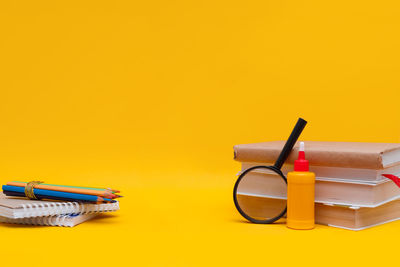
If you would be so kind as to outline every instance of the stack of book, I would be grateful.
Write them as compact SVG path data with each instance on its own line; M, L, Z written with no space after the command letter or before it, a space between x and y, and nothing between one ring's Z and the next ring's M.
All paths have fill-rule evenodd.
M316 174L315 195L316 223L354 230L359 230L400 219L400 188L392 181L382 176L382 174L400 175L400 144L386 143L319 142L310 142L305 142L306 156L310 163L310 170ZM284 145L282 141L238 145L234 146L235 160L241 162L243 171L250 167L260 165L273 165ZM250 195L256 191L257 197L276 198L285 198L287 193L284 189L272 191L267 188L261 188L259 183L250 184L243 194ZM279 177L269 174L262 170L257 170L248 175L263 179L263 187L279 188L273 184L281 183ZM296 158L298 146L295 147L281 171L285 174L293 169L293 163Z
M39 225L60 226L71 227L91 219L97 216L101 213L106 212L116 211L119 209L119 205L118 201L110 203L94 204L96 203L76 202L49 201L31 200L20 198L8 197L0 192L0 222L18 224Z
M21 224L38 225L65 226L71 227L86 221L95 217L100 213L104 212L115 211L119 209L119 202L115 199L122 196L114 194L120 191L106 188L81 187L61 185L47 184L40 182L27 182L13 181L2 186L3 191L0 195L0 222Z

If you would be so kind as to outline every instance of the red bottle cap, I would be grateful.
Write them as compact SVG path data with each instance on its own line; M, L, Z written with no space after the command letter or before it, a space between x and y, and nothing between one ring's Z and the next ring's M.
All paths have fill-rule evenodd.
M300 146L298 155L298 159L294 161L294 171L301 172L308 172L309 170L309 161L305 159L304 144L304 142L300 142Z

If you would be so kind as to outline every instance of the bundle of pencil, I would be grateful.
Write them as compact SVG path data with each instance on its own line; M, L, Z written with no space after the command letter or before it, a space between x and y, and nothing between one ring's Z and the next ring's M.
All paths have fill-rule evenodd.
M50 184L41 183L34 186L33 192L35 196L39 199L65 200L72 201L81 201L101 203L106 202L112 202L113 200L122 196L115 194L120 192L120 191L108 188L81 187L77 186L73 186ZM25 188L28 182L12 181L2 186L3 192L5 194L8 196L20 196L25 197Z

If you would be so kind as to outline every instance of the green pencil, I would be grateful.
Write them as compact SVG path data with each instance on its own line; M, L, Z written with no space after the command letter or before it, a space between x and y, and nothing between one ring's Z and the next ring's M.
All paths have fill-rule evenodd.
M91 187L87 187L71 186L65 185L49 184L43 183L43 185L57 186L62 187L76 188L87 189L102 191L112 191L112 193L120 193L120 191L119 190L109 189L99 188ZM28 182L17 181L14 181L12 182L26 183Z

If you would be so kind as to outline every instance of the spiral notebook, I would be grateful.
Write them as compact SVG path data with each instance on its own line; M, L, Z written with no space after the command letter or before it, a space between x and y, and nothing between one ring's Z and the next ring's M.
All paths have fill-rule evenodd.
M55 226L69 227L73 227L79 224L98 216L98 213L93 213L89 214L72 214L60 215L44 216L24 218L12 219L14 218L0 217L0 222L3 223L19 224L32 225Z
M95 204L91 203L75 202L46 201L36 200L31 200L20 198L13 198L7 197L2 193L0 193L0 216L16 219L42 216L46 216L66 214L79 214L94 213L115 211L119 210L119 202L117 201L111 203Z

